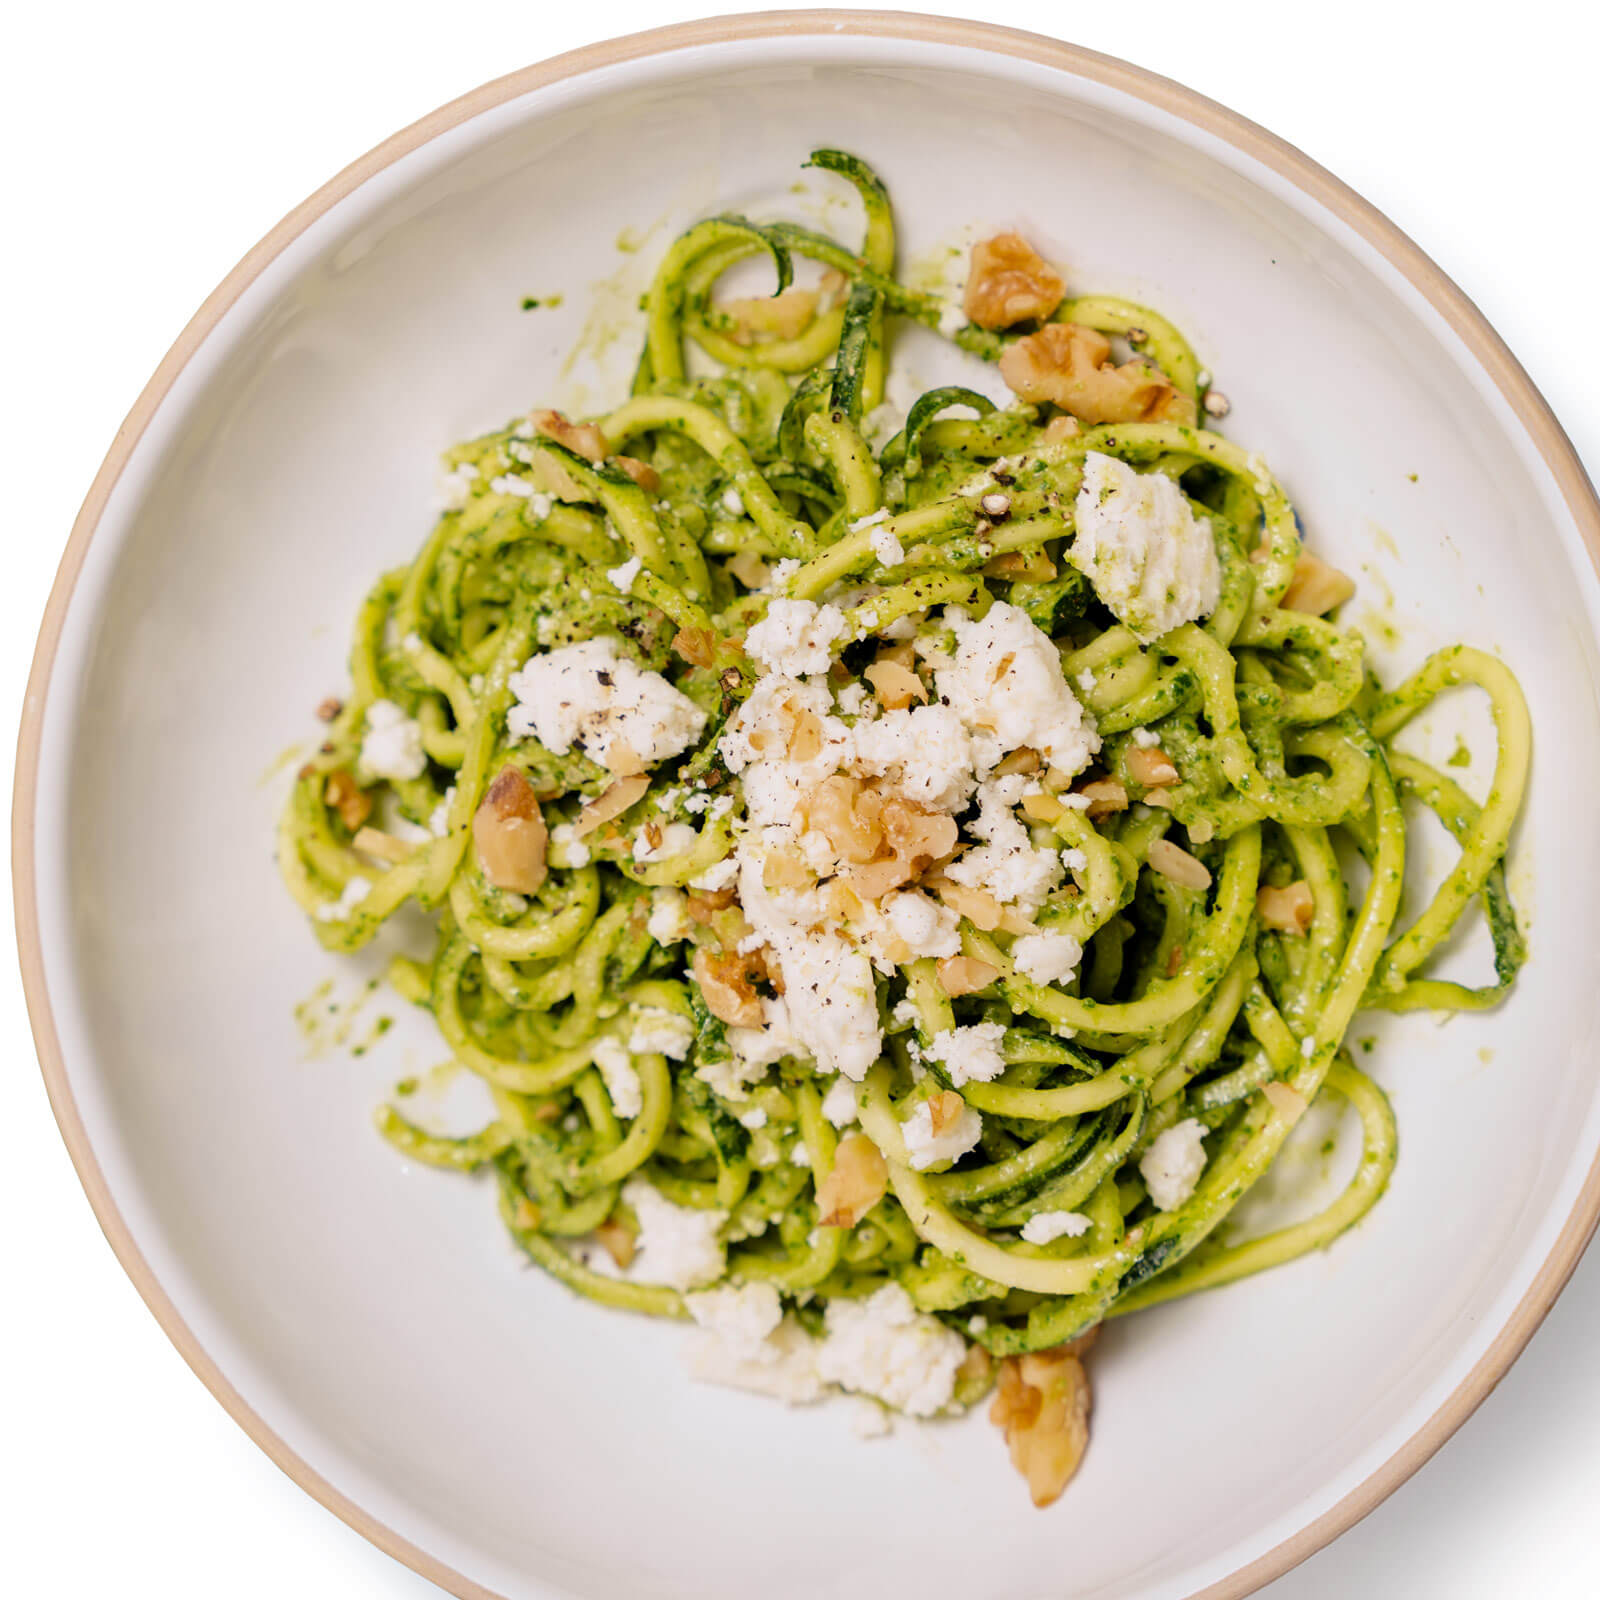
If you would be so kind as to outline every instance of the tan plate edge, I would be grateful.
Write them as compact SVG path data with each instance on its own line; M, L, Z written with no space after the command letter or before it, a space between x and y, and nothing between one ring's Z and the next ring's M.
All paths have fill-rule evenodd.
M38 932L34 823L43 708L65 615L98 520L133 450L182 369L242 292L305 229L373 175L448 130L536 88L618 63L713 43L793 35L860 35L962 46L1029 60L1124 91L1224 140L1281 175L1356 230L1419 290L1480 362L1540 450L1600 572L1600 504L1576 451L1533 381L1471 300L1381 212L1289 143L1193 90L1115 58L1039 35L987 24L899 12L810 10L717 17L656 29L572 51L491 81L429 114L359 158L284 218L233 269L185 327L124 420L79 510L46 607L28 682L19 735L13 808L13 875L19 956L28 1012L52 1109L93 1211L124 1270L182 1357L245 1432L290 1478L372 1543L462 1600L503 1600L380 1523L309 1466L256 1414L196 1340L146 1263L112 1198L70 1091L49 999ZM1527 1293L1483 1357L1438 1410L1388 1461L1324 1515L1240 1570L1193 1595L1189 1600L1241 1600L1301 1562L1360 1520L1427 1461L1490 1393L1531 1338L1572 1273L1600 1217L1600 1164L1596 1160L1571 1214Z

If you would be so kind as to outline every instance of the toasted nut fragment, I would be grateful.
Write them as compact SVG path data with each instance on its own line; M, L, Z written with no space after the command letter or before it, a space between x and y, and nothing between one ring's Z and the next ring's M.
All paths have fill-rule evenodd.
M737 298L718 303L714 308L733 323L727 334L736 344L747 345L770 340L787 340L796 338L808 328L816 316L819 299L818 292L810 289L794 287L774 296Z
M1044 443L1051 444L1063 442L1076 436L1081 430L1081 426L1076 417L1069 414L1062 414L1051 418L1043 430L1042 438Z
M965 1102L959 1094L952 1090L945 1090L929 1097L930 1128L935 1137L946 1127L955 1123L965 1109Z
M1060 304L1066 290L1063 280L1018 233L1006 231L974 245L963 305L969 321L994 332L1025 320L1043 320Z
M612 458L612 464L623 472L647 493L654 494L660 489L661 483L660 475L654 467L636 458L625 455L618 455Z
M1015 774L1029 774L1037 771L1042 763L1038 751L1026 746L1021 746L1006 756L994 769L992 776L1003 776Z
M709 667L713 661L716 643L715 635L708 629L695 628L677 631L672 641L672 647L683 659L696 666Z
M608 445L599 427L594 423L575 424L560 411L546 409L530 412L528 420L538 433L560 444L593 463L600 463L608 453Z
M547 877L547 832L533 788L519 768L508 764L492 781L473 818L473 833L478 863L487 881L499 888L529 895L537 891Z
M1168 839L1162 838L1152 842L1148 851L1147 860L1152 869L1180 887L1196 890L1205 890L1212 882L1210 871L1199 860Z
M1165 976L1169 978L1174 977L1181 968L1184 960L1185 952L1184 947L1180 944L1175 944L1170 950L1165 966Z
M814 881L814 875L802 861L785 853L775 851L767 855L763 863L762 880L764 887L770 890L782 888L808 888Z
M1076 792L1089 799L1090 803L1086 814L1092 821L1126 809L1128 805L1128 796L1126 788L1119 780L1103 779L1082 786Z
M1003 380L1021 398L1031 403L1051 402L1088 424L1160 420L1193 425L1197 417L1194 402L1176 389L1159 371L1141 360L1117 366L1110 363L1110 342L1095 330L1073 323L1052 323L1010 345L999 360Z
M751 963L739 954L715 955L704 947L696 948L692 964L694 976L700 987L708 1009L721 1020L734 1026L760 1027L764 1020L763 1007L751 981Z
M619 1221L609 1220L595 1228L595 1236L619 1269L625 1270L633 1263L637 1250L636 1235Z
M1289 585L1280 603L1281 608L1317 616L1321 616L1350 599L1355 592L1355 583L1348 575L1306 551L1302 551L1296 561Z
M1165 787L1180 781L1180 773L1170 758L1159 745L1147 747L1134 745L1126 753L1126 765L1129 775L1144 788L1151 789Z
M686 912L691 919L703 925L710 925L715 914L733 905L736 897L732 888L714 891L698 891L689 895L686 901Z
M984 574L1014 582L1042 583L1054 580L1058 575L1058 569L1041 547L1030 551L1016 550L1006 552L989 560L982 569Z
M876 899L918 877L932 862L948 855L957 844L958 830L954 820L945 814L929 812L910 802L895 798L883 803L881 817L884 845L889 854L853 869L849 875L852 888L865 899Z
M1021 935L1037 931L1037 925L1029 916L1011 907L1004 907L1001 913L1000 930L1015 935ZM1076 885L1071 888L1075 891Z
M1070 1345L1001 1361L997 1392L990 1410L990 1420L1004 1429L1013 1465L1028 1482L1033 1504L1041 1508L1057 1500L1077 1470L1088 1444L1091 1389L1082 1361Z
M564 503L580 503L593 499L589 490L575 478L562 461L547 453L535 453L524 469L525 474L546 494Z
M343 702L336 697L330 696L323 699L316 708L315 715L324 722L330 722L336 719L343 709Z
M1277 1114L1292 1124L1298 1121L1308 1108L1308 1101L1289 1084L1273 1079L1262 1086L1262 1093Z
M992 931L1000 927L1005 913L999 902L990 894L949 881L942 877L927 880L928 886L933 888L943 903L970 922L981 931Z
M649 786L648 774L640 774L619 778L591 802L584 806L575 822L574 831L576 836L583 837L624 812L643 797Z
M928 700L928 690L916 673L906 666L894 661L880 659L867 667L864 674L884 708L890 710L903 708L915 701L925 704Z
M1304 935L1310 928L1314 914L1314 899L1308 883L1302 879L1280 888L1267 886L1258 890L1256 901L1257 915L1265 926L1287 934Z
M823 736L823 726L816 714L805 708L794 721L787 748L787 755L792 762L803 764L815 758L822 748Z
M542 1214L537 1206L524 1196L519 1198L513 1210L513 1221L516 1226L525 1231L537 1230L541 1224Z
M604 765L613 775L619 777L632 777L644 772L647 767L625 739L615 738L608 742Z
M750 551L740 551L727 561L726 567L747 589L756 590L764 587L771 577L771 568L761 557Z
M836 773L825 779L805 796L801 807L809 826L824 835L839 860L858 865L873 861L883 847L884 835L881 821L883 803L877 791L863 787L860 780Z
M1063 814L1065 809L1062 804L1054 795L1042 791L1034 794L1025 794L1021 801L1021 808L1030 819L1049 823L1055 821Z
M841 1139L836 1149L833 1167L816 1191L820 1225L851 1228L882 1200L887 1190L887 1167L881 1152L865 1133L852 1133Z
M959 1403L972 1404L993 1384L994 1360L982 1345L974 1343L970 1345L964 1358L956 1370L954 1385L955 1395Z
M371 796L359 786L350 770L340 768L330 773L324 783L323 794L324 802L335 810L346 828L353 833L360 828L371 814L373 804Z
M1172 809L1173 803L1173 795L1171 790L1167 788L1158 788L1147 791L1142 798L1145 804L1163 809Z
M981 960L963 955L940 959L936 964L939 982L946 994L952 998L980 991L987 987L999 977L998 969Z
M377 859L392 863L402 862L409 857L414 847L391 834L374 828L363 826L355 834L352 840L353 848Z
M841 879L836 878L827 883L826 902L830 914L836 918L845 921L853 921L860 918L864 910L863 902L851 887Z

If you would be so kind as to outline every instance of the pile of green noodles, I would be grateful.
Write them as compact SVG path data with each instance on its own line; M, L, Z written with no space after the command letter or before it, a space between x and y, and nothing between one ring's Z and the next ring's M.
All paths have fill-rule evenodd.
M676 1204L727 1210L728 1281L772 1283L805 1316L891 1280L997 1355L1052 1347L1108 1317L1239 1277L1327 1244L1377 1201L1396 1159L1389 1104L1344 1046L1359 1009L1485 1008L1502 997L1524 955L1502 868L1529 765L1529 722L1515 678L1489 655L1455 646L1386 692L1364 666L1361 638L1324 619L1279 608L1301 545L1295 513L1263 463L1213 431L1167 423L1101 425L1043 443L1049 411L943 388L921 397L896 435L874 451L862 420L883 402L887 332L901 318L938 330L943 304L895 279L892 214L881 182L855 158L820 150L811 161L853 182L867 213L860 252L802 227L723 216L693 226L667 252L647 298L648 334L630 398L598 422L610 446L656 468L658 491L514 427L455 447L446 462L478 469L466 504L443 515L412 563L380 577L356 620L349 698L291 792L278 840L283 877L308 913L336 902L354 876L371 881L365 899L312 925L330 950L356 950L407 900L438 916L432 962L394 961L393 986L433 1015L449 1048L492 1092L496 1120L469 1138L437 1138L384 1107L378 1125L408 1157L461 1171L492 1170L506 1224L531 1259L574 1289L613 1306L682 1316L677 1290L589 1268L572 1243L629 1214L621 1186L640 1173ZM878 984L886 1050L861 1087L861 1123L889 1160L890 1194L853 1228L819 1227L814 1197L840 1137L819 1109L827 1084L806 1060L784 1059L741 1106L727 1105L694 1071L728 1050L688 971L691 944L657 945L646 929L651 886L685 883L728 853L740 814L672 813L701 832L687 856L641 866L626 838L660 791L737 793L716 742L755 678L737 643L767 605L727 569L740 552L803 563L782 592L803 599L861 587L844 652L911 612L1010 600L1052 636L1103 737L1102 768L1124 780L1133 730L1151 728L1182 774L1165 810L1137 805L1097 822L1068 809L1054 829L1088 861L1050 923L1085 944L1082 968L1059 987L1009 977L951 1002L925 960ZM528 774L552 828L612 782L598 765L507 736L508 678L534 651L613 632L640 665L663 672L709 713L700 746L654 770L651 793L578 869L555 869L531 902L488 885L472 850L472 820L490 778L509 762ZM1143 647L1060 559L1087 451L1172 476L1215 530L1224 583L1216 613ZM985 1019L1005 1024L1005 1075L960 1091L983 1118L982 1143L947 1172L917 1173L906 1163L895 1107L911 1091L912 1041ZM1313 1219L1243 1242L1218 1227L1271 1164L1305 1104L1333 1096L1359 1118L1365 1151L1342 1196ZM417 780L369 786L412 824L443 826L390 865L361 854L327 796L329 774L356 771L366 707L383 697L421 721L429 767ZM844 300L793 338L740 343L710 297L724 271L751 255L769 256L784 287L796 254L844 274ZM1489 696L1499 748L1485 804L1392 741L1439 693L1462 684ZM697 1038L687 1060L639 1056L643 1111L619 1121L592 1060L597 1039L624 1037L639 1006L692 1018ZM1150 309L1102 297L1066 300L1055 315L1134 342L1181 393L1205 400L1196 359L1179 333ZM1153 1208L1138 1159L1161 1131L1190 1116L1210 1129L1199 1186L1176 1211ZM1402 917L1408 800L1434 811L1460 853L1425 910ZM1474 905L1494 936L1496 982L1476 990L1428 976L1428 961ZM1000 456L1023 459L1008 520L988 529L955 487ZM541 451L559 460L585 499L551 506L492 487ZM1255 910L1259 887L1309 882L1315 917L1303 937L1265 929ZM1146 866L1150 845L1166 834L1210 868L1210 890L1182 889ZM1064 1209L1088 1215L1089 1232L1036 1247L1018 1237L1030 1215ZM1041 582L984 575L1004 552L1050 555L1062 576ZM856 522L883 507L907 559L886 571ZM1006 936L962 924L964 951L1007 973ZM954 339L976 359L995 360L1007 339L967 326ZM710 641L709 665L691 666L671 645L677 634ZM633 554L644 567L625 595L605 575ZM753 1105L768 1115L758 1134L736 1119Z

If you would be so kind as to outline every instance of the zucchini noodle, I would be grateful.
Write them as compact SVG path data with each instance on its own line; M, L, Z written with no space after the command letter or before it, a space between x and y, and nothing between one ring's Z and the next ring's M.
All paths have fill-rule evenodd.
M1051 1350L1117 1316L1324 1249L1378 1202L1397 1156L1390 1104L1345 1046L1357 1010L1481 1010L1503 998L1526 954L1504 871L1531 759L1528 713L1513 673L1482 651L1452 646L1385 692L1336 613L1350 586L1303 551L1295 509L1261 458L1202 423L1226 412L1180 331L1148 308L1094 294L951 330L948 307L896 278L894 219L883 183L857 158L820 150L811 161L851 185L866 215L860 248L793 225L723 215L692 226L666 253L647 298L644 349L630 396L591 424L537 412L446 453L448 505L412 564L380 576L356 618L349 693L293 787L277 836L283 878L328 950L358 950L407 902L431 914L438 938L430 961L396 958L390 976L493 1097L494 1119L467 1137L440 1137L385 1104L377 1128L409 1160L492 1177L506 1227L530 1259L576 1292L627 1310L700 1319L700 1291L770 1289L795 1330L820 1344L847 1308L894 1286L964 1356L940 1409L981 1394L993 1359ZM1174 614L1175 577L1150 624L1093 559L1094 483L1157 497L1168 527L1199 529L1211 598ZM936 388L885 422L891 336L909 321L945 334L1016 387L1016 362L1064 331L1098 356L1081 389L1001 406L971 387ZM1252 1240L1228 1235L1228 1218L1314 1101L1353 1112L1363 1150L1349 1187L1319 1215ZM1498 746L1485 802L1393 742L1417 714L1456 687L1487 695ZM1057 732L1006 733L1035 714L1028 687L974 711L954 688L981 634L1048 678ZM1433 810L1460 853L1427 904L1401 915L1409 803ZM1478 912L1494 941L1494 981L1473 988L1432 971L1455 928ZM544 670L578 664L618 700L631 683L662 715L614 721ZM956 730L971 766L933 780L931 731L887 757L862 753L897 728ZM717 298L727 269L760 257L777 271L771 299ZM1122 392L1157 395L1124 415L1109 409ZM667 1250L668 1224L699 1253Z

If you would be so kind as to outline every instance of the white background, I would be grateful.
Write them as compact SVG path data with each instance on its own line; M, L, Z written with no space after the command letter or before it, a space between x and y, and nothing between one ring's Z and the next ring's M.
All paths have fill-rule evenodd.
M482 81L575 45L710 11L668 4L552 5L280 0L262 9L189 0L77 4L57 0L10 16L0 116L9 243L0 252L5 579L0 585L0 696L15 718L38 618L76 507L126 410L189 315L247 248L307 193L390 132ZM1344 0L1333 8L1260 0L1092 5L971 2L962 9L1124 56L1219 99L1297 144L1381 207L1476 298L1531 371L1591 464L1600 462L1600 337L1589 311L1600 231L1592 191L1600 14L1571 0L1525 0L1513 7L1415 0ZM203 1391L147 1314L101 1237L50 1120L9 951L0 973L0 1126L5 1132L0 1171L0 1498L6 1592L29 1596L277 1597L295 1588L357 1600L438 1593L361 1541L277 1472ZM1349 1596L1580 1600L1600 1594L1600 1347L1600 1250L1586 1262L1518 1366L1442 1454L1355 1531L1268 1590L1273 1600L1343 1600Z

